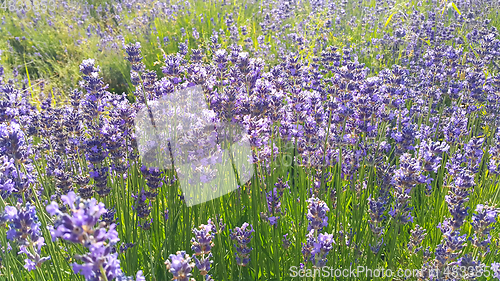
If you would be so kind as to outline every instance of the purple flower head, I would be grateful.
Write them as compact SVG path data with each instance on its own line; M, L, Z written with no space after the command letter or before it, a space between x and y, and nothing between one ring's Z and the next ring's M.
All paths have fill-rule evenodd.
M191 272L195 264L191 262L191 257L184 251L178 251L175 255L173 254L170 255L168 260L165 262L167 269L174 276L173 280L186 281L190 281L195 279L189 278L192 276Z
M409 206L410 194L411 189L420 183L424 183L429 182L427 178L421 174L422 170L418 159L412 158L410 154L406 153L400 156L400 165L399 169L395 170L392 180L394 187L393 195L396 199L393 207L389 213L391 216L395 217L402 223L407 223L413 219L411 215L412 207Z
M471 188L476 185L475 184L474 178L474 174L467 170L463 169L458 173L454 181L454 186L458 189L462 190L466 190Z
M133 64L137 64L141 62L142 61L141 50L141 46L140 42L136 42L135 44L130 44L125 47L125 50L127 54L127 60Z
M420 149L419 151L419 155L423 161L423 170L429 172L431 171L436 173L441 164L442 159L441 155L449 150L449 145L446 144L446 142L435 142L423 140L419 145Z
M213 260L211 260L212 256L212 253L207 254L209 255L203 257L199 257L199 258L195 256L194 258L196 267L197 267L200 272L201 275L206 277L210 275L207 274L211 267L211 265L213 262Z
M219 49L215 51L214 57L213 59L219 69L223 70L226 66L228 61L227 55L227 51L224 49Z
M192 32L193 38L195 38L197 41L199 38L199 33L195 27L192 28Z
M5 198L13 192L23 191L30 186L34 181L32 172L33 168L30 162L30 154L33 152L29 141L25 141L28 139L18 123L14 122L10 122L9 124L0 123L0 172L0 195ZM27 171L17 170L15 163L22 163L26 170Z
M336 242L333 239L333 234L324 233L320 233L318 236L317 240L314 244L313 249L311 253L314 257L314 266L318 267L322 267L326 265L327 259L326 257L329 252L333 247L332 245Z
M287 236L288 236L288 232L287 234L283 235L282 244L284 249L290 248L288 247L291 245L291 241L289 240Z
M83 75L88 76L94 72L99 72L99 67L96 67L95 64L95 60L93 59L86 59L85 61L84 59L80 65L80 71Z
M133 243L122 243L119 248L119 252L122 253L126 252L129 249L134 247L136 245Z
M493 272L493 277L494 277L500 280L500 263L492 263L491 265L491 269Z
M91 247L89 253L83 256L76 256L76 260L77 259L83 262L82 264L76 263L71 264L73 270L76 274L80 274L84 276L86 280L104 280L103 275L105 273L107 280L114 280L123 274L120 268L120 262L117 258L118 254L117 253L113 254L110 253L110 248L100 244Z
M387 207L386 206L387 202L382 197L377 200L372 199L371 196L368 199L369 210L370 220L369 224L370 228L374 234L378 237L382 236L384 229L385 228L380 225L383 221L384 219L384 211L385 213Z
M316 230L312 229L306 235L306 243L302 243L302 252L304 259L305 264L309 261L314 261L314 257L313 250L314 252L315 236L314 237L315 231Z
M211 251L214 244L212 240L215 236L215 226L209 218L207 225L201 224L198 229L194 228L192 231L195 237L190 240L192 245L191 249L194 251L196 256L201 255L208 255Z
M450 218L446 218L442 223L438 224L438 228L440 229L443 234L443 238L441 242L437 247L435 251L436 260L442 265L445 265L459 256L461 250L465 247L466 239L466 235L460 235L460 231L454 230L452 221Z
M144 176L146 180L146 183L149 188L149 191L145 193L146 197L151 200L155 199L157 195L157 189L161 187L163 185L163 181L164 177L162 173L164 172L158 168L146 168L145 166L141 166L141 171Z
M268 206L268 210L270 214L276 214L281 213L281 204L280 200L282 195L282 192L278 191L276 187L273 190L267 193L266 196Z
M107 211L103 203L98 203L96 199L85 200L78 196L72 191L60 198L69 209L69 213L62 213L55 202L46 207L48 213L56 217L53 227L49 227L53 240L60 238L75 243L79 243L86 246L96 242L100 242L108 240L117 242L117 234L113 226L107 231L104 229L96 226L100 219Z
M118 233L115 228L115 224L108 225L107 223L101 222L102 216L108 212L103 203L99 203L96 199L82 199L72 191L60 198L68 209L68 213L63 213L55 202L46 207L48 213L55 217L54 226L48 226L54 241L58 238L74 243L80 244L87 248L89 252L83 255L78 255L74 257L82 263L74 263L71 265L75 273L83 275L86 280L104 280L103 273L107 280L134 280L124 276L120 268L120 262L117 258L119 254L114 251L115 245L119 242ZM140 281L144 279L142 273L138 273L136 279Z
M308 208L307 219L309 220L308 231L312 229L320 231L325 227L328 226L328 218L327 214L330 210L325 202L315 197L313 197L307 200L308 204Z
M281 217L277 216L272 216L268 218L268 222L269 222L271 226L273 226L277 224L278 220Z
M442 124L445 124L443 129L445 136L445 141L450 142L457 143L461 137L467 133L467 126L468 122L467 115L464 110L456 110L451 117L450 117Z
M465 268L470 269L470 273L464 272L463 277L465 280L469 279L473 279L477 273L482 271L480 270L484 270L485 265L480 262L481 261L476 260L469 254L465 254L456 261L454 262L449 263L449 267L454 267L458 266L462 268Z
M251 242L252 234L254 231L253 226L247 223L243 223L241 227L236 227L230 231L230 237L235 243L234 245L237 251L235 254L236 260L238 265L243 266L249 265L250 257L250 253L252 248L247 245ZM250 227L250 229L247 228Z
M122 274L122 275L117 276L116 281L146 281L145 276L144 278L142 270L139 270L136 274L135 279L131 276L126 276Z
M417 159L411 157L411 155L405 152L400 158L400 169L396 170L394 176L393 181L395 185L406 192L417 184L422 183L421 168L420 164Z
M33 246L34 247L30 248L24 245L20 247L20 251L18 254L24 253L27 257L25 260L25 263L24 267L29 271L35 270L38 267L40 267L42 263L48 260L50 260L50 256L45 257L41 257L41 250L42 246L46 245L44 242L44 238L39 236L38 240L33 242Z
M108 224L106 225L110 225L114 224L118 225L119 223L116 222L115 213L116 215L116 209L108 209L107 212L102 215L102 219L99 221Z
M163 74L167 75L168 77L172 77L177 76L181 73L182 69L181 64L181 58L177 55L173 55L171 54L166 56L165 61L165 66L162 70ZM172 84L177 84L178 82L179 81L174 81L174 79L171 80Z
M130 195L135 199L135 206L133 206L133 209L137 211L138 216L143 219L147 218L149 215L151 211L150 207L151 203L149 202L148 204L148 199L145 191L142 188L141 192L136 195L134 194Z
M426 230L417 224L414 229L411 230L410 235L411 233L410 240L410 241L408 245L408 249L413 253L416 253L420 251L422 247L420 246L422 243L426 235L427 235Z
M9 228L7 232L7 239L12 241L16 241L20 245L28 245L32 241L37 241L41 235L40 226L41 224L38 219L36 212L36 208L29 203L27 203L24 207L19 204L15 207L11 206L6 206L4 213L2 216L2 221L8 222Z
M153 222L153 218L148 219L150 220L146 219L142 224L140 220L138 223L138 226L144 230L150 230L151 228L151 226Z
M7 239L14 241L20 246L20 250L19 254L23 253L27 256L24 267L29 271L34 270L38 267L40 267L42 263L50 259L50 256L45 257L41 257L41 249L45 244L44 239L41 235L40 223L37 216L35 207L28 203L23 208L20 203L16 207L10 206L6 206L4 211L0 218L0 223L8 223L9 229L7 232Z
M14 159L3 155L0 159L0 171L2 172L0 175L0 195L4 198L8 197L12 193L17 191L16 187L16 179L12 175L16 174L17 170L14 164Z
M473 228L475 233L472 241L474 246L478 247L485 253L489 253L489 246L491 239L490 231L493 229L492 224L496 223L500 211L493 207L485 205L478 204L474 213L473 212L472 220L471 224Z

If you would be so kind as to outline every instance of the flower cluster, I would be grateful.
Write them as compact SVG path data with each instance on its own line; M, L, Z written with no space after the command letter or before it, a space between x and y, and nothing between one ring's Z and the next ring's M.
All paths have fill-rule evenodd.
M230 236L231 240L233 240L236 251L235 255L236 261L239 266L247 266L250 261L250 253L253 248L248 245L250 242L252 237L252 233L254 232L253 226L247 223L243 223L241 227L236 227L230 230Z
M283 195L285 189L289 188L288 184L281 179L283 178L279 178L277 182L275 183L275 187L270 191L266 193L266 197L268 213L261 213L261 217L265 218L272 226L276 225L279 218L278 214L284 214L281 208L281 199Z
M81 8L63 1L49 17L40 17L36 11L22 11L2 19L0 31L8 49L8 62L27 61L27 65L7 65L8 74L0 65L0 196L6 207L0 222L7 225L6 237L10 242L1 249L26 255L25 266L28 270L47 267L44 243L33 202L52 201L45 210L55 218L46 220L56 247L46 248L59 254L61 244L74 243L81 252L70 261L73 271L88 280L145 280L140 270L135 277L124 276L117 256L137 251L138 264L154 277L164 276L165 268L144 264L144 258L161 256L160 250L174 246L162 241L174 232L185 233L193 226L188 223L200 208L181 208L195 196L178 193L184 174L174 165L192 163L193 179L211 186L203 191L216 191L214 167L221 164L210 148L223 148L224 134L207 132L207 124L228 124L242 127L251 145L251 167L257 167L253 181L225 199L230 207L244 205L243 209L218 215L218 219L192 230L191 256L182 251L170 256L166 266L176 280L188 280L202 276L206 281L225 272L226 263L212 268L214 236L226 232L221 216L229 222L255 219L247 206L262 208L259 243L272 232L273 253L279 255L302 250L305 265L326 266L335 242L328 229L338 229L339 252L351 254L344 261L386 263L381 257L406 252L412 257L423 254L423 267L444 269L454 266L481 268L498 253L497 228L499 210L488 199L497 200L497 177L500 172L500 41L498 26L498 5L487 0L423 1L397 6L396 0L380 1L311 0L307 1L195 1L147 1L128 0ZM151 109L156 102L194 88L203 89L196 101L210 108L198 115L169 107L161 116L175 114L192 125L176 146L169 141L164 152L185 157L166 170L139 159L140 131L133 123L141 110L147 109L152 123L156 126ZM253 226L247 223L231 230L230 236L235 247L236 264L249 267ZM59 69L61 60L82 75L79 84L45 85L42 77ZM434 220L441 232L440 243L422 249L428 231L414 222L431 229ZM261 279L277 277L274 266L248 272ZM296 229L306 237L301 246L282 229ZM67 81L75 77L57 70L56 79ZM50 270L18 274L23 280ZM404 251L381 246L389 239ZM495 277L500 279L500 263L491 264ZM60 38L60 44L30 44ZM425 280L447 280L441 276L425 276ZM115 59L121 45L125 60ZM134 242L118 244L120 235ZM167 123L175 133L183 127ZM427 216L445 211L445 218ZM435 232L429 230L430 242L435 241ZM136 38L142 42L125 42L125 38ZM107 209L96 198L116 208ZM307 196L307 214L301 213ZM330 212L330 208L343 208L344 212ZM224 253L227 243L216 244ZM96 64L102 55L111 57ZM130 66L130 75L121 73ZM155 217L163 213L165 221Z
M416 186L417 184L426 182L426 178L421 174L422 169L418 159L412 158L410 154L406 153L400 157L400 168L395 171L393 180L394 188L394 196L396 200L396 203L393 210L391 211L391 215L398 218L401 222L405 223L412 220L412 217L410 212L411 208L407 205L410 198L409 194L412 188Z
M209 218L207 225L202 224L196 230L196 228L192 230L195 237L191 239L191 248L194 252L194 259L196 266L205 280L212 277L208 276L208 271L209 271L213 262L211 259L212 255L211 251L214 244L212 240L215 236L215 226Z
M484 255L490 252L490 245L492 236L491 236L490 232L493 228L491 225L497 222L497 218L500 214L500 210L491 206L484 205L482 204L478 204L473 215L471 223L475 233L473 239L473 245L477 247L481 250Z
M115 229L115 224L108 225L104 222L99 222L103 214L107 213L105 206L94 198L87 200L77 196L74 192L70 192L66 195L61 196L62 202L68 207L68 213L63 213L56 202L52 201L46 208L48 213L55 218L54 225L48 227L54 242L58 238L74 243L82 245L90 251L83 255L76 255L75 258L83 263L72 263L73 271L84 276L86 280L96 281L103 280L127 280L120 268L120 263L117 253L113 253L114 246L119 242L118 233ZM136 281L140 281L145 280L141 271L137 273Z
M0 218L0 224L8 222L9 229L7 232L7 239L14 241L18 244L20 249L19 254L23 253L27 256L24 267L29 271L35 270L36 268L41 266L42 263L50 259L50 256L45 257L41 257L41 249L45 244L44 239L41 233L40 225L36 212L35 206L33 206L28 202L24 207L20 203L16 207L10 206L6 206L4 211Z
M13 122L5 123L0 123L0 196L5 199L12 194L31 194L30 185L34 183L36 175L33 171L33 167L31 163L31 158L32 149L31 144L27 135L21 128L20 124L13 120ZM6 92L5 87L3 92Z
M191 257L184 251L178 251L175 255L173 254L170 255L168 260L165 262L167 269L174 276L173 280L186 281L193 281L195 280L192 276L191 272L194 267L194 263L191 262Z
M321 231L324 227L328 226L328 218L327 214L330 210L325 202L315 197L313 197L307 200L308 206L307 218L309 222L308 227L308 231L314 230L317 231Z
M383 225L384 219L384 212L386 211L386 207L387 201L381 197L376 200L370 197L367 199L369 210L370 218L369 225L371 230L377 238L379 240L376 245L371 246L372 251L376 253L380 250L380 247L383 242L383 238L382 237L384 233L385 229Z
M146 195L146 193L143 188L137 195L133 194L131 196L134 200L135 198L135 203L133 207L137 214L140 219L144 220L144 222L142 225L140 221L137 223L142 227L150 225L150 223L148 224L148 220L147 219L149 216L151 212L151 203L148 199ZM152 222L152 217L149 221L150 222Z
M459 256L461 251L466 245L466 234L462 235L460 230L464 223L466 217L467 217L469 208L465 206L469 199L468 197L472 191L472 189L475 184L473 174L464 168L457 170L451 187L448 194L445 197L451 217L447 217L438 227L441 231L443 235L441 243L436 247L435 254L435 263L439 269L443 269L444 267L454 263Z
M412 229L410 233L411 237L410 238L410 242L408 245L408 249L411 253L415 254L419 252L422 248L422 246L420 246L427 235L426 230L417 224L414 229Z
M308 204L308 210L307 219L309 220L308 233L306 236L306 243L302 245L302 252L306 263L310 261L314 267L322 267L326 265L328 252L332 249L335 242L333 239L333 234L324 233L320 233L321 230L328 225L328 218L327 213L329 209L325 202L315 197L312 197L307 200Z
M448 151L450 147L446 142L435 142L423 140L419 146L420 148L418 153L421 158L423 163L422 168L424 171L436 173L439 167L441 166L442 156L443 153Z

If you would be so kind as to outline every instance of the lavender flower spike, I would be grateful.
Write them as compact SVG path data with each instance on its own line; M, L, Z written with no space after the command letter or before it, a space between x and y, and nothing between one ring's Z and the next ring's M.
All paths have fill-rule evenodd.
M35 207L28 203L23 208L20 203L16 207L10 206L6 206L4 212L0 217L0 223L8 222L9 229L7 232L7 239L14 241L20 246L20 250L18 254L24 253L27 256L24 267L29 271L35 270L36 268L41 266L42 263L50 259L50 256L45 257L41 257L41 248L45 245L40 229L40 223L37 216Z
M195 252L194 255L201 258L194 257L195 263L202 276L206 279L208 275L207 275L213 261L210 260L212 256L211 250L214 245L212 241L215 235L215 226L209 218L207 225L200 225L198 229L192 229L195 236L191 241L192 245L191 249Z
M307 200L308 204L308 208L307 219L309 220L308 231L314 229L320 231L324 227L328 226L328 222L327 212L330 210L325 202L315 197L313 197Z
M120 267L120 261L117 253L113 251L115 245L119 242L118 233L115 229L116 225L114 224L109 225L100 218L108 212L104 205L93 198L86 200L79 197L72 191L65 195L61 196L61 200L67 207L69 213L63 213L56 202L53 202L45 208L50 215L55 216L54 226L48 226L54 241L58 238L74 243L83 245L90 251L83 255L76 255L75 258L83 263L75 263L71 264L73 271L84 276L86 280L94 281L111 280L134 280L129 277L125 277ZM136 274L136 281L145 281L141 271Z
M191 272L195 264L191 262L191 257L184 251L178 251L176 255L170 254L170 259L165 262L166 266L170 273L172 273L174 277L173 280L186 281L192 281L196 279L190 277L192 276Z
M254 231L253 226L245 222L241 227L236 227L231 231L230 236L231 239L236 242L235 247L237 251L235 255L237 263L241 266L247 266L250 260L250 253L252 248L247 245L251 242L252 234ZM250 227L250 229L246 228Z
M324 233L320 233L318 236L317 240L314 244L314 247L312 253L314 256L314 266L318 267L322 267L326 265L327 260L326 256L327 256L329 252L333 247L332 245L335 243L333 239L333 234Z

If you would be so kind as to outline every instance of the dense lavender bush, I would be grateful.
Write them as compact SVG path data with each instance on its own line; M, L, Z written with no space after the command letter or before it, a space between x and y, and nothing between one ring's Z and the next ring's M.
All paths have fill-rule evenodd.
M408 280L500 280L499 243L498 175L500 170L500 70L499 4L486 1L281 1L172 1L168 2L130 0L88 5L65 1L37 11L11 6L2 14L0 85L0 280L289 280L295 277L348 280L338 276L313 276L313 272L352 268L412 270ZM165 140L166 147L153 146L171 160L167 166L153 165L140 149L141 130L135 117L146 111L158 137L166 138L152 111L153 106L186 91L200 88L199 102L207 107L200 116L170 108L161 113L168 118L174 113L194 124L167 123L181 138ZM226 130L239 127L252 148L243 167L237 167L232 156L227 171L235 174L236 190L193 207L188 204L194 195L185 193L181 186L184 175L179 166L186 165L215 194L231 177L217 177L217 165L223 165L216 152L230 150L239 139ZM376 277L363 274L355 278L369 281ZM174 163L178 155L187 155L184 163Z

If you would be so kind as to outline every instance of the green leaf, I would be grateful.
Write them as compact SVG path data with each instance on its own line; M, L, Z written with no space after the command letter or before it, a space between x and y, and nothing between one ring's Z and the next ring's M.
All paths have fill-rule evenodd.
M393 16L397 13L397 11L393 13L388 17L388 20L387 18L386 22L384 26L384 28L387 27L387 26L391 20Z
M446 10L447 5L446 4L443 8L441 13L444 14L445 8Z
M457 11L458 14L461 15L461 12L460 11L454 2L451 2L452 7L456 10L454 11Z
M431 46L430 40L429 39L425 40L421 38L419 39L426 43L430 46Z

